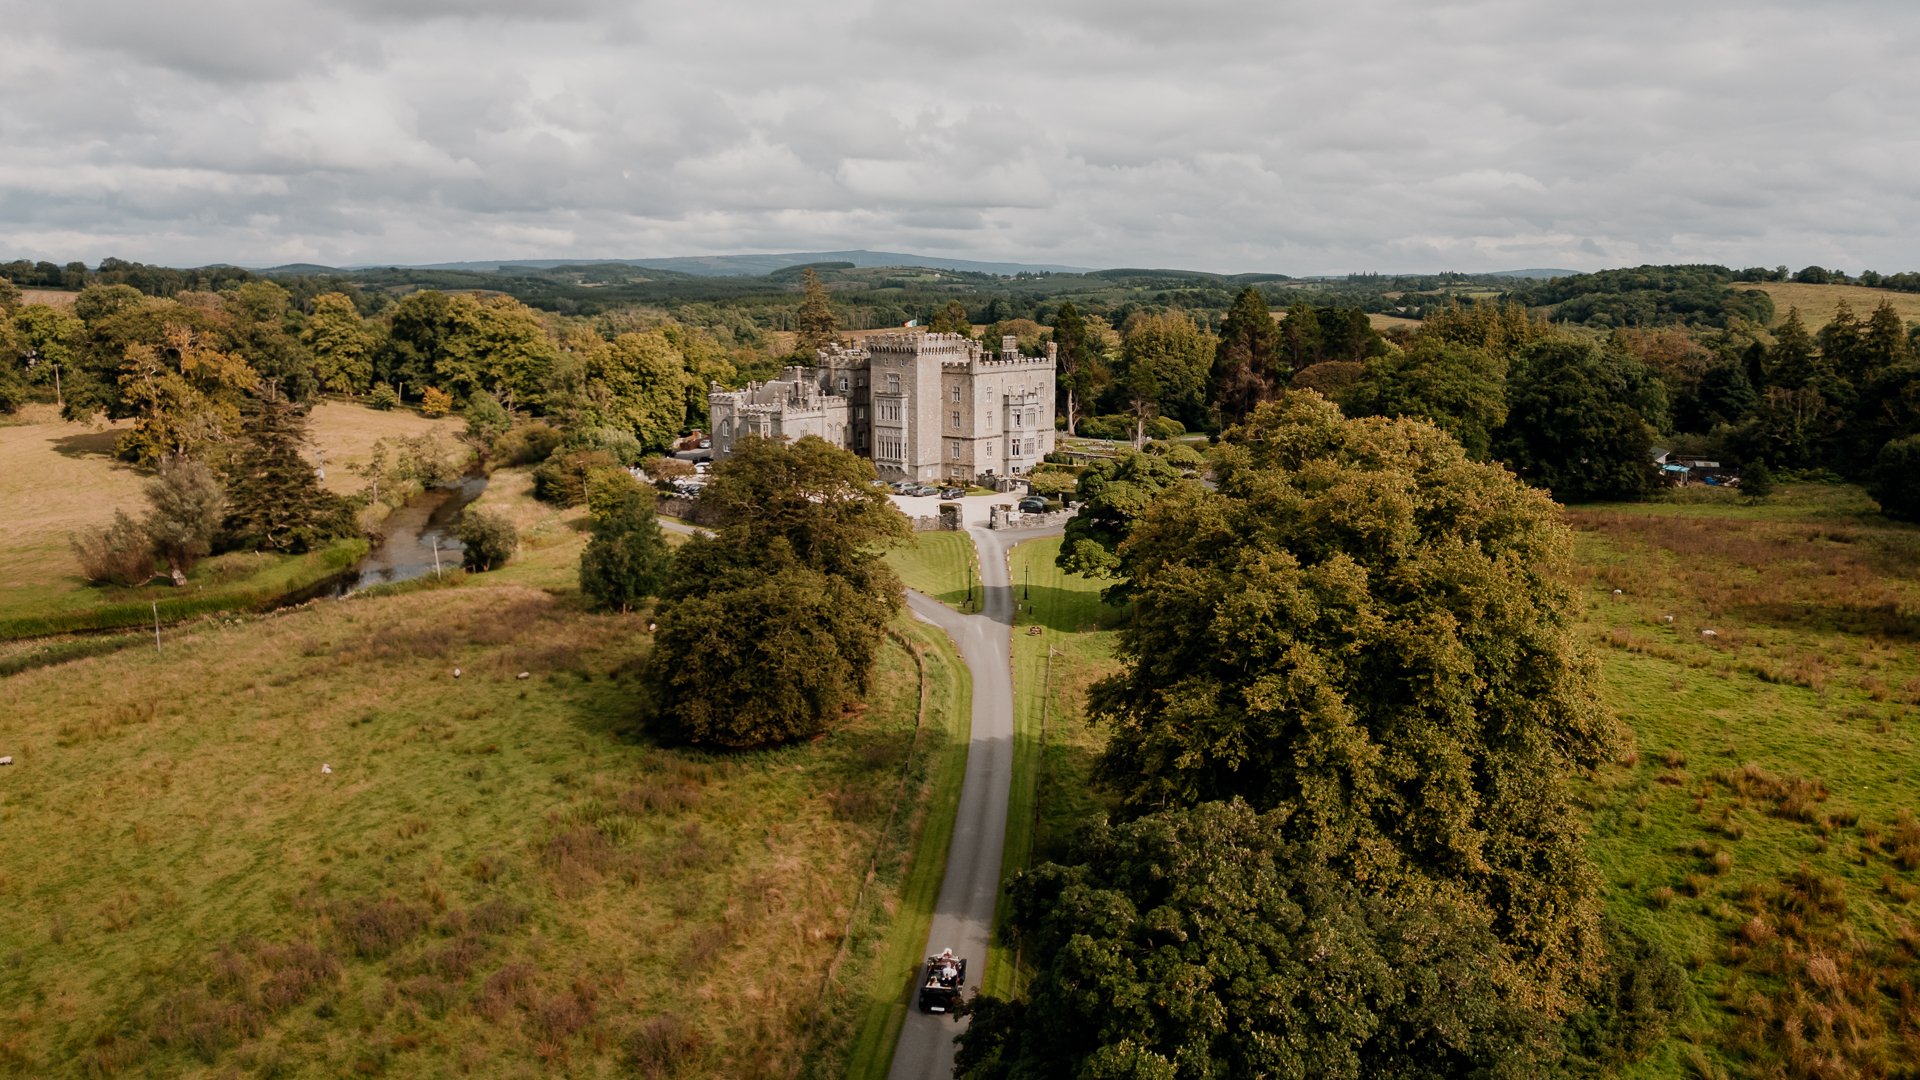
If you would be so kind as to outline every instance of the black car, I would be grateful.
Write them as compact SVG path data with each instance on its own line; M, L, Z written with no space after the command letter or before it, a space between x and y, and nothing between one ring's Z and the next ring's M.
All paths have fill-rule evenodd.
M953 956L951 949L927 958L917 1000L920 1011L934 1013L951 1013L960 1000L965 981L967 960Z
M1041 497L1030 496L1021 500L1018 504L1019 511L1026 513L1044 513L1047 509L1047 501Z
M950 500L962 498L965 493L964 489L957 487L950 487L939 490L939 497L944 500Z

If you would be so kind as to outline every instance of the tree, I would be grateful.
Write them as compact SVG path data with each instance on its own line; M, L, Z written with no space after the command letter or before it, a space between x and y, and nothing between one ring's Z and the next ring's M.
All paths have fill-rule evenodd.
M1056 315L1053 330L1056 349L1056 391L1060 399L1060 413L1064 418L1068 435L1076 435L1081 405L1092 390L1095 364L1094 354L1090 344L1087 324L1070 301L1066 301Z
M1207 392L1210 373L1215 363L1216 339L1185 313L1146 316L1129 322L1129 330L1122 342L1119 382L1137 418L1136 445L1141 441L1138 428L1150 414L1169 415L1190 427L1201 427L1209 421Z
M484 572L503 566L509 561L519 546L519 536L517 530L505 513L495 509L469 506L463 510L457 529L457 536L463 546L462 559L463 567L469 571Z
M1771 385L1791 390L1801 388L1816 380L1818 361L1814 338L1807 330L1796 307L1791 307L1786 322L1775 331L1776 344L1768 353L1772 362L1766 381Z
M1281 369L1286 366L1281 356L1281 331L1274 320L1265 295L1251 284L1239 293L1222 322L1219 342L1212 358L1213 398L1225 423L1238 423L1260 402L1270 400L1298 368ZM1310 307L1306 318L1311 319Z
M1348 416L1421 417L1429 420L1460 442L1471 458L1485 461L1491 449L1492 432L1507 420L1505 362L1480 349L1423 336L1404 352L1397 351L1365 360L1360 377L1336 398Z
M444 317L446 334L438 343L438 353L433 359L433 374L438 386L463 402L477 393L492 393L505 399L512 407L540 405L548 376L560 352L537 312L509 296L478 297L463 294L448 299Z
M1855 379L1870 378L1887 369L1912 360L1914 356L1912 342L1902 318L1889 302L1883 299L1870 316L1860 341L1860 377Z
M352 514L345 501L319 487L314 467L301 456L298 448L307 440L304 410L291 402L257 399L249 404L241 445L228 478L228 507L222 530L235 546L298 553L353 531Z
M963 304L958 299L950 301L942 308L934 314L928 328L931 333L953 333L968 337L972 336L973 328L970 318Z
M32 304L20 308L13 316L14 341L8 351L29 355L25 375L30 383L55 386L58 403L64 405L64 394L60 387L61 371L72 369L76 347L84 340L86 329L84 322L50 305Z
M439 290L423 290L408 295L399 302L388 316L389 332L382 355L377 357L377 373L382 381L415 387L415 392L434 378L447 341L454 333L454 323L450 315L451 299Z
M1113 459L1094 462L1081 473L1075 494L1082 507L1068 522L1056 562L1061 569L1084 576L1120 579L1102 594L1107 603L1122 603L1129 594L1131 567L1121 548L1136 522L1158 496L1169 489L1191 482L1180 466L1161 455L1124 450Z
M837 340L838 330L836 319L827 289L819 281L813 268L809 267L801 274L804 297L798 313L795 352L811 360L815 350L823 347Z
M203 455L216 445L233 439L241 427L241 404L246 392L254 388L259 377L242 357L214 349L203 335L179 324L166 327L164 347L135 343L127 346L119 379L120 401L135 417L134 425L116 440L116 453L142 464L154 464L166 458L191 458Z
M119 584L130 587L142 584L153 577L154 561L151 540L139 523L123 509L117 509L111 526L90 528L70 537L70 543L83 574L88 581Z
M665 583L672 559L671 550L655 515L655 495L651 489L637 487L620 493L620 498L602 514L597 513L592 536L582 556L579 573L582 592L598 607L627 613L647 598L658 594Z
M1764 458L1756 458L1741 472L1741 491L1754 500L1760 500L1772 495L1777 487Z
M293 314L290 294L274 281L253 281L241 284L227 299L223 309L226 316L225 336L229 351L241 356L272 388L272 395L294 401L309 401L316 397L320 388L311 358L295 333L289 332L288 324Z
M351 395L366 391L372 378L377 337L367 330L351 299L341 292L321 294L312 301L313 311L300 335L301 342L313 355L317 375L326 389Z
M584 353L589 384L589 398L599 404L591 410L595 423L631 432L645 451L658 451L670 445L685 425L687 375L685 359L659 330L622 334L607 345Z
M1717 424L1737 424L1752 416L1759 407L1759 397L1747 376L1745 364L1731 360L1710 368L1702 375L1692 401L1695 423L1684 430L1709 430Z
M736 442L729 458L716 467L700 501L719 523L716 537L697 536L678 551L656 617L659 630L645 669L651 715L663 734L690 742L738 748L810 736L824 729L843 706L866 692L884 628L901 604L899 579L880 558L886 543L911 536L906 520L873 482L873 463L809 435L793 445L752 436Z
M1868 493L1880 503L1882 511L1889 517L1904 521L1920 521L1920 435L1910 435L1886 443L1877 454L1867 487ZM1747 488L1751 480L1743 475L1742 488Z
M149 505L143 527L155 550L168 564L174 586L184 586L195 562L210 553L223 516L224 491L213 473L204 463L188 460L172 460L162 464L157 478L146 485L145 492Z
M1200 1080L1221 1077L1445 1078L1533 1072L1544 1020L1502 984L1497 941L1474 905L1444 890L1398 897L1328 868L1328 854L1299 839L1284 811L1258 815L1246 803L1232 800L1157 814L1118 826L1096 825L1077 843L1075 866L1046 864L1014 877L1010 921L1037 971L1022 1002L975 999L956 1061L956 1075L967 1080L1037 1080L1042 1077L1119 1077Z
M1634 357L1603 352L1595 344L1570 337L1537 340L1519 353L1509 374L1506 424L1495 436L1492 456L1503 461L1528 483L1552 491L1562 502L1636 497L1651 489L1656 477L1650 454L1654 430L1665 424L1665 392L1658 380Z
M1319 323L1313 307L1307 300L1299 299L1291 304L1279 327L1281 337L1280 348L1284 363L1289 373L1296 373L1327 359L1323 354Z
M1089 713L1113 732L1097 768L1133 813L1240 797L1261 813L1279 811L1283 837L1317 846L1329 870L1411 903L1451 895L1472 908L1504 945L1486 956L1527 1002L1559 1012L1597 971L1598 882L1586 859L1581 814L1570 798L1568 777L1609 759L1618 747L1617 725L1600 703L1597 665L1575 640L1578 598L1562 576L1572 542L1555 503L1496 465L1475 463L1437 427L1414 420L1347 419L1317 395L1301 391L1259 409L1246 425L1229 430L1214 457L1217 492L1189 484L1168 489L1137 518L1123 547L1134 608L1115 648L1122 668L1091 688Z

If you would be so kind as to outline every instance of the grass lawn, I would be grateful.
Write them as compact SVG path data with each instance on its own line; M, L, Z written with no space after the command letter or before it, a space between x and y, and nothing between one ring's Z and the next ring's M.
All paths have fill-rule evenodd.
M980 599L978 559L972 539L966 532L921 532L908 541L901 541L885 556L907 587L924 593L957 609L965 610L971 583L975 602Z
M1073 832L1109 810L1104 796L1090 783L1092 760L1103 740L1085 718L1086 690L1091 683L1118 666L1112 656L1113 634L1126 618L1124 610L1101 603L1098 593L1112 582L1065 574L1054 563L1062 538L1052 537L1028 541L1013 549L1011 562L1015 598L1020 607L1013 630L1012 662L1015 699L1015 750L1002 881L1035 863L1065 857ZM1017 972L1010 950L1001 942L1007 908L1004 893L997 912L994 942L983 978L983 992L1009 998L1030 972Z
M636 659L646 651L645 617L583 614L570 600L486 574L449 588L206 623L169 635L163 655L141 648L22 673L0 683L0 749L18 762L0 774L1 997L10 1018L0 1037L0 1066L24 1075L73 1076L122 1068L209 1078L236 1069L273 1075L627 1075L636 1064L680 1062L700 1076L788 1075L803 1059L836 1062L894 954L876 947L919 908L899 890L923 870L910 863L913 829L931 828L925 798L953 787L956 662L944 643L903 618L897 632L926 653L936 681L927 728L915 736L919 677L912 653L894 641L885 648L872 703L818 743L720 758L653 746L634 725ZM855 934L823 1002L820 992L852 914ZM858 913L850 910L878 850L879 869ZM882 837L904 774L905 807Z
M95 608L183 599L181 591L169 585L129 590L89 585L80 578L67 538L76 531L110 522L117 507L139 517L146 505L141 490L148 475L112 458L114 440L130 425L125 421L97 427L62 422L51 405L35 404L0 422L0 504L9 508L0 518L0 620L70 616ZM312 426L316 444L327 451L327 486L339 492L357 491L361 484L346 467L363 461L375 440L441 430L450 437L464 422L450 419L430 420L408 411L387 412L325 401L314 408ZM189 588L197 598L281 593L313 582L352 561L341 552L310 558L239 554L208 560L193 573ZM34 627L22 632L48 633L48 627Z

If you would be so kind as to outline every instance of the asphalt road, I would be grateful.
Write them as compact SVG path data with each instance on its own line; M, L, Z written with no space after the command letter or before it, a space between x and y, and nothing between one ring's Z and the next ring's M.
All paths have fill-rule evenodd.
M918 617L945 630L957 645L973 679L971 739L966 774L945 873L923 958L947 947L968 960L968 989L976 989L984 974L1001 870L1013 757L1013 695L1010 664L1014 602L1006 554L1019 542L1062 532L1055 528L998 532L977 526L968 530L978 550L985 600L981 614L964 615L919 593L908 592L908 604ZM953 1039L962 1028L948 1015L922 1013L911 1005L891 1063L889 1080L951 1080L955 1051Z

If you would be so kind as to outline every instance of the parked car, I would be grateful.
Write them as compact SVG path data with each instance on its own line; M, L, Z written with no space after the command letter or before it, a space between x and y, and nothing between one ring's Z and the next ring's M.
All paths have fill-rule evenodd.
M1030 496L1020 500L1017 505L1019 510L1024 513L1044 513L1047 509L1047 500L1036 496Z
M912 481L902 481L893 482L890 486L895 493L904 495L911 494L911 489L918 486Z
M964 489L959 487L948 487L941 489L938 493L940 498L944 500L952 500L962 498L965 493Z
M920 497L924 497L935 496L939 494L939 489L929 486L919 485L910 490L909 494Z

